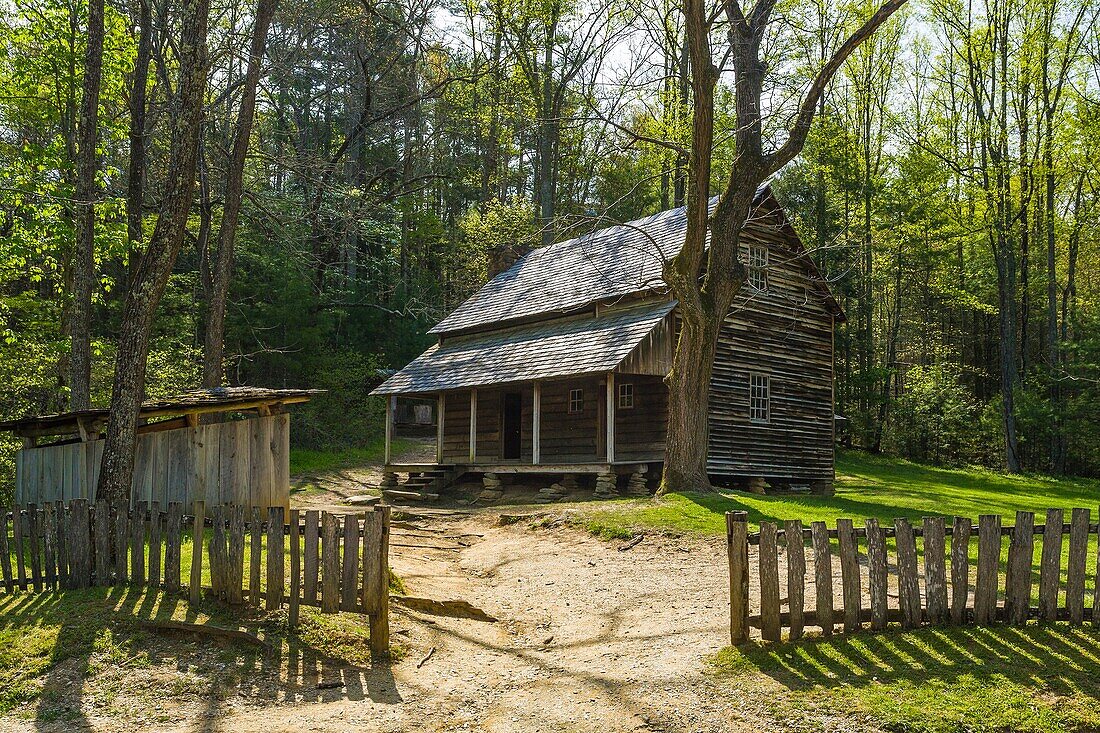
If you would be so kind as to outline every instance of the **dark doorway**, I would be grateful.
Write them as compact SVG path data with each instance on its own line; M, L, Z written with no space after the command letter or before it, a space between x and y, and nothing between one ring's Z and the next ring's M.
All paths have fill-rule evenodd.
M517 393L505 393L503 397L502 442L502 459L520 459L521 448L522 395Z

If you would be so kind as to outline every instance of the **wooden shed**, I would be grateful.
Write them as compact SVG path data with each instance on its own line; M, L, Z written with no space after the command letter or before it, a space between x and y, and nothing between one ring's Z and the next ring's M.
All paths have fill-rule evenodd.
M492 280L431 330L438 342L372 392L387 397L390 423L402 400L429 397L437 399L436 461L427 466L388 462L391 475L407 471L409 487L431 478L434 488L464 473L594 473L608 486L617 474L654 474L663 462L668 392L663 380L669 370L678 330L678 305L662 278L662 266L684 243L687 217L680 208L533 250ZM844 314L768 186L758 192L754 212L742 238L741 258L750 273L722 328L710 389L707 471L720 483L758 487L763 481L828 491L834 476L833 328Z
M285 406L306 401L317 391L234 387L192 391L170 398L145 401L140 411L131 502L189 503L202 498L209 506L229 502L255 506L289 506L289 449L290 421ZM86 498L94 502L104 444L102 434L109 429L107 409L95 409L0 422L0 428L23 438L25 446L17 452L15 502L21 504ZM203 423L202 415L221 414L222 420Z

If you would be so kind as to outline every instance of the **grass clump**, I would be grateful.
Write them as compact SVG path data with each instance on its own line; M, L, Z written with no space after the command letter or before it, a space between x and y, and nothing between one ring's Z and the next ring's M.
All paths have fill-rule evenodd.
M301 474L320 473L347 468L381 463L384 461L385 449L383 440L375 440L365 445L331 450L321 450L301 448L292 448L290 454L290 472L294 475ZM416 447L416 442L404 439L394 439L392 443L393 454L399 454Z
M726 648L707 660L717 676L757 690L769 699L775 715L804 719L808 727L823 716L861 717L886 730L943 733L950 731L1066 731L1097 730L1100 724L1100 678L1095 674L1100 661L1100 631L1061 624L1022 627L960 627L807 639L794 643Z

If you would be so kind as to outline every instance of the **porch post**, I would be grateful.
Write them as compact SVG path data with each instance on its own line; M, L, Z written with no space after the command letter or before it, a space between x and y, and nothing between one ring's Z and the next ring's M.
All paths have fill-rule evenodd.
M540 434L541 412L541 384L537 381L533 383L533 414L532 437L532 464L537 466L540 462Z
M469 441L469 462L473 464L476 460L476 448L477 416L478 402L477 387L471 388L470 399Z
M615 459L615 453L614 449L615 435L614 425L615 417L615 377L614 372L608 372L606 382L606 416L605 420L606 424L606 459L608 463L613 463Z
M437 399L437 435L436 458L436 464L443 464L443 448L444 426L445 400L445 393L439 392Z
M389 465L391 461L392 450L391 446L392 442L394 426L394 420L397 396L391 395L387 397L386 405L385 428L385 445L384 456L385 464Z

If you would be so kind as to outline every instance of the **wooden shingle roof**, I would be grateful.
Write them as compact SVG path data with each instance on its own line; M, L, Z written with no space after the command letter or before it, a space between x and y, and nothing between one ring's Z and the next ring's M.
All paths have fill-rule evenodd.
M675 307L676 301L661 301L613 311L594 317L561 319L461 338L448 339L433 346L374 390L371 394L409 394L611 371L617 367L631 352Z

